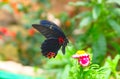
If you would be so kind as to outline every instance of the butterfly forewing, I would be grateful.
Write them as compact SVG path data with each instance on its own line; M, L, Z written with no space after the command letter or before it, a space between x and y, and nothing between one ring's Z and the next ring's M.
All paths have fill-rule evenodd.
M52 38L58 37L58 35L52 30L51 29L41 25L37 24L33 24L32 26L45 36L47 39Z
M58 30L62 32L62 30L54 23L47 20L44 20L40 21L40 24L43 25L50 27L49 25L51 25Z

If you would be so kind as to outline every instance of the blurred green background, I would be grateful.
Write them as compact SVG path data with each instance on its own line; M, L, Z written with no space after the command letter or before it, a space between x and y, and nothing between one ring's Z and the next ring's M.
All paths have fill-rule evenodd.
M101 67L106 66L106 62L110 68L108 69L109 73L108 77L102 79L116 79L120 78L120 23L120 0L0 0L0 60L1 62L0 67L2 67L2 63L8 61L10 61L18 63L22 65L23 66L28 66L33 68L33 73L35 73L36 74L31 76L36 76L40 78L51 79L75 79L73 78L69 78L71 69L73 66L73 64L71 56L76 53L77 50L85 50L89 52L92 56L91 57L91 61L93 64L97 64ZM56 57L57 58L49 59L45 58L40 52L41 51L40 46L45 39L44 37L31 26L34 23L39 23L39 21L44 19L49 20L57 24L62 29L69 40L70 42L67 47L66 50L66 54L62 56L61 51L61 49ZM12 71L12 67L10 71L5 67L9 67L9 66L4 67L6 68L0 68L0 70L7 70L6 72L10 72ZM0 75L1 79L9 79L9 77L5 78L1 78L5 76ZM42 69L42 73L38 74L39 69ZM15 72L19 75L20 73ZM20 69L22 71L26 71L21 69ZM7 64L7 65L11 64L12 63ZM23 78L27 79L26 77ZM17 66L19 65L14 65ZM79 78L74 78L77 79Z

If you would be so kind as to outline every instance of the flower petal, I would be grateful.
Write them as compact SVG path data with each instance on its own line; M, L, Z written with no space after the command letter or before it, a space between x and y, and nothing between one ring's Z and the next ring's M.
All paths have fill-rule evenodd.
M74 58L79 58L81 56L77 54L75 54L71 57Z

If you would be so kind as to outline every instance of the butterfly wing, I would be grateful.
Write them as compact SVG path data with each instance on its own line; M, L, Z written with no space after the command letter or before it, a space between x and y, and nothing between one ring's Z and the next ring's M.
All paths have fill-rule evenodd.
M33 24L32 26L45 36L45 37L49 39L50 38L54 38L58 36L56 33L49 28L46 27L39 24Z
M46 39L43 43L41 47L42 51L42 54L47 57L49 58L54 57L58 54L57 53L61 46L58 42L58 40L54 38L55 39Z
M32 26L45 36L47 39L53 38L57 38L61 36L64 37L65 37L65 36L61 29L55 24L51 22L46 20L42 20L41 22L40 20L40 24L32 24Z

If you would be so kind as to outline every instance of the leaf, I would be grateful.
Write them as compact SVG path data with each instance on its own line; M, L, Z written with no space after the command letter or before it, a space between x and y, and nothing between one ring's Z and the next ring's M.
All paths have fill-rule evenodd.
M73 17L73 19L78 19L88 16L90 13L90 11L84 11L86 12L82 12Z
M89 25L92 21L92 20L91 16L88 16L86 17L81 20L80 25L79 23L80 28L84 28L82 27Z
M114 42L111 42L111 44L118 53L120 54L120 45L116 42L112 41Z
M117 16L120 16L120 8L115 8L113 9L110 10Z
M111 66L108 62L109 59L111 62L111 59L109 55L106 59L106 61L103 67L108 69L105 71L105 79L109 79L110 76L112 71L111 70Z
M113 59L110 57L107 58L107 62L105 63L109 66L106 67L110 67L111 73L112 71L114 76L115 74L116 79L120 79L118 78L118 74L116 70L116 69L118 62L120 59L120 55L116 55L114 59Z
M88 6L90 4L87 2L77 1L79 2L69 2L69 5L76 6Z
M100 64L103 60L106 54L107 48L105 36L102 34L100 34L98 38L93 44L92 49L93 47L93 60L92 58L93 63L97 63Z
M99 5L97 5L93 7L92 14L94 20L97 20L100 15L101 9Z
M120 0L107 0L107 3L115 3L119 5L120 5Z
M68 14L64 12L62 13L61 13L59 17L63 24L67 19L68 21Z
M120 36L120 26L115 20L111 19L109 19L108 22L109 24L116 33Z
M114 59L113 58L113 62L114 66L113 65L115 71L116 69L117 64L120 59L120 55L116 55Z
M62 73L61 79L62 78L63 79L67 79L69 75L69 72L71 68L69 64L67 65L66 65ZM58 79L59 79L59 78L58 77Z
M92 64L90 67L90 69L99 69L101 67L97 64Z

